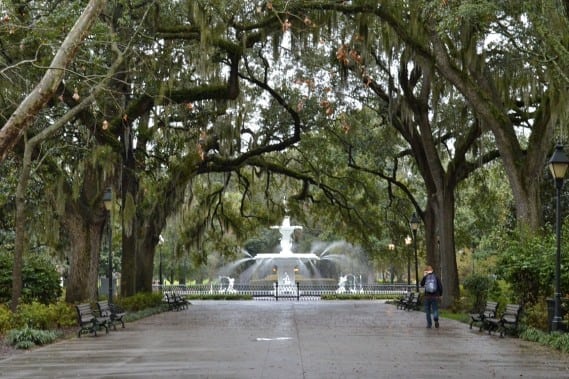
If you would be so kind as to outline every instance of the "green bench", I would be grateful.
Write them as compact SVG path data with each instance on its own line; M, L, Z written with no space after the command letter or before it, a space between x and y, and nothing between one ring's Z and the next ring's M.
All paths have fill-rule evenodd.
M480 331L482 331L484 324L484 320L488 318L495 318L497 314L498 306L498 302L488 301L485 306L484 310L478 313L470 313L470 328L471 330L474 324L479 324L480 328Z
M165 302L167 303L169 310L177 310L175 311L186 309L190 303L187 300L180 296L174 293L166 293L164 294L165 298Z
M409 311L410 310L416 310L419 308L420 302L420 293L410 292L407 295L400 299L397 308Z
M399 299L397 303L397 309L404 309L407 305L412 299L414 295L414 293L412 292L406 292L405 295L400 298Z
M108 300L97 301L97 306L99 311L99 315L103 317L108 317L110 321L109 320L109 324L116 330L115 322L120 322L123 328L125 327L124 320L125 315L126 317L126 312L114 304L108 302Z
M92 333L96 336L98 331L103 327L108 335L108 328L110 321L110 317L98 316L94 314L90 304L84 303L86 304L79 304L75 306L77 313L78 319L78 323L80 327L78 334L79 339L82 334Z
M521 315L522 308L521 305L513 304L507 304L505 309L501 316L502 317L486 318L484 320L484 329L485 327L490 335L494 331L500 332L500 337L503 337L507 330L511 330L517 332Z

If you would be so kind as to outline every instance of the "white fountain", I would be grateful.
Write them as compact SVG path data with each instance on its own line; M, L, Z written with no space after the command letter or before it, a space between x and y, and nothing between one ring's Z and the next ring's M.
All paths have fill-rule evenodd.
M304 263L301 261L312 260L320 260L320 257L313 253L294 253L292 250L292 235L295 230L302 229L302 226L296 226L290 225L290 218L287 214L283 220L281 225L270 227L273 229L278 229L281 235L280 246L280 252L276 253L263 253L257 254L254 258L256 261L269 260L273 263L277 271L279 294L292 293L296 293L296 277L295 279L296 270Z

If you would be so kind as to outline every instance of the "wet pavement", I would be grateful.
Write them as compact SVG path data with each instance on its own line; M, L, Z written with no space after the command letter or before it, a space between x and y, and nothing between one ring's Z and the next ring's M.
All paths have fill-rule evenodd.
M125 328L95 337L87 335L63 341L8 358L0 361L0 378L296 378L523 378L569 378L569 356L519 339L481 333L460 322L442 319L440 329L427 329L423 312L397 310L395 306L377 301L318 301L308 302L278 301L196 301L186 310L164 313L127 324Z

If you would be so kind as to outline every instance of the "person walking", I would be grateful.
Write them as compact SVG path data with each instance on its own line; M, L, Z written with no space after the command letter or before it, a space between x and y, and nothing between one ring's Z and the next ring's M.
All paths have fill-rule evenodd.
M439 328L439 300L443 293L443 287L439 278L435 275L431 266L427 266L424 272L424 276L419 284L424 288L424 301L427 324L427 328L432 328L432 321L434 320L435 328Z

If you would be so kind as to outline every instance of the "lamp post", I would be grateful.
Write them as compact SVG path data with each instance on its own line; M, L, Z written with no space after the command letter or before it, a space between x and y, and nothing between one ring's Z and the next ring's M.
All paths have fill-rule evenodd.
M561 235L561 212L560 208L561 198L561 191L566 173L569 166L569 159L565 153L561 144L557 144L556 148L549 162L549 167L555 181L556 189L556 254L555 275L554 316L552 322L552 331L558 331L561 320L560 305L560 271L561 249L560 245Z
M414 212L411 217L410 222L410 226L412 230L414 243L415 270L416 290L418 293L419 291L418 267L417 246L417 231L420 224L420 222L415 212Z
M108 300L111 304L113 300L113 289L112 276L113 272L112 257L112 203L112 188L107 188L104 193L103 198L104 204L107 211L108 216L107 220L108 220L107 228L108 228L108 287Z
M409 246L411 245L412 241L410 236L407 236L405 239L405 245L407 246L406 250L407 260L407 280L408 288L410 287L411 275L410 261Z

